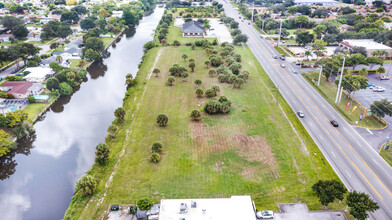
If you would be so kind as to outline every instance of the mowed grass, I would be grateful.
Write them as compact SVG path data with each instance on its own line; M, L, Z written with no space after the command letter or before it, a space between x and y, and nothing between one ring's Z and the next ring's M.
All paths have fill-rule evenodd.
M170 25L168 29L169 29L169 33L167 35L167 43L172 45L175 40L178 40L182 45L188 43L193 43L196 41L200 41L205 39L211 42L212 42L217 38L212 38L194 37L183 37L182 34L181 27L175 27L172 25ZM156 42L158 42L157 36L156 38Z
M351 101L351 95L348 99L346 93L343 93L340 104L338 105L335 104L335 100L337 91L337 86L329 81L326 81L324 77L322 77L320 82L320 86L317 85L317 82L313 82L312 79L318 79L319 73L318 71L309 71L309 72L302 74L307 81L324 97L329 104L334 108L351 124L358 126L365 127L371 129L378 129L383 128L387 125L381 121L379 121L374 117L367 117L359 121L360 115L361 113L365 114L365 108L359 104L355 101L351 103L348 109L346 109L347 103ZM356 105L358 107L353 111L352 111ZM358 124L354 123L358 120Z
M380 152L379 152L381 157L391 166L392 166L392 141L390 141L388 142L383 144L380 150ZM389 145L389 149L387 150L384 149L384 148L387 143Z
M250 80L240 89L233 89L232 85L219 83L217 77L209 78L204 62L207 58L205 51L198 47L194 50L187 46L154 48L147 53L137 77L139 84L129 95L124 104L127 114L126 119L114 142L110 143L112 155L108 167L102 167L95 165L89 173L103 179L99 184L96 192L89 202L88 206L84 207L89 198L76 197L67 213L66 219L100 219L111 204L135 204L140 198L149 197L158 203L162 198L204 198L227 197L234 195L251 195L258 209L267 209L278 210L277 203L305 202L310 209L322 209L317 199L312 193L311 187L318 179L338 179L336 175L295 115L280 95L279 102L285 114L274 101L272 94L276 94L276 89L248 47L236 47L235 51L242 56L242 69L250 72ZM224 95L234 104L228 115L208 115L202 112L203 120L199 122L190 121L191 110L201 109L210 98L197 98L195 94L196 87L193 83L195 79L201 79L204 90L216 84L221 88L220 95ZM169 75L168 70L174 63L188 67L188 62L180 58L184 53L196 61L195 73L191 73L186 82L177 77L174 86L167 86L166 82ZM155 141L163 144L163 155L159 164L154 164L149 161L151 146ZM161 70L159 76L146 79L159 49L162 52L155 67ZM161 113L168 115L169 121L167 127L159 127L156 122L156 116ZM304 145L291 127L290 121L303 141ZM333 203L330 208L343 208L337 203Z

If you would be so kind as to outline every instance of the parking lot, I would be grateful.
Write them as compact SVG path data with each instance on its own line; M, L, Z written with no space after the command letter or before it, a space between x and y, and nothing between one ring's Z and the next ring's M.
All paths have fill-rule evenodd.
M341 211L309 211L306 205L302 203L299 203L295 204L279 204L280 213L275 213L274 219L277 220L312 220L316 219L329 220L346 220L345 216L344 215Z
M299 53L304 54L306 50L304 47L287 47L295 54ZM336 49L336 46L330 46L326 47L326 52L325 52L327 56L330 56L334 54L334 50ZM312 56L308 58L314 58L318 57L316 55L312 53ZM312 49L311 51L313 51Z

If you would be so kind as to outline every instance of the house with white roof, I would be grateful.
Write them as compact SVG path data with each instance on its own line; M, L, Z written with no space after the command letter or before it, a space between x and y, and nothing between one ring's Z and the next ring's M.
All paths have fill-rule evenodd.
M26 81L31 82L38 82L42 83L43 82L48 78L54 75L54 74L51 68L47 67L29 67L31 68L27 68L23 71L27 72L26 71L30 72L29 74L24 77L23 77Z

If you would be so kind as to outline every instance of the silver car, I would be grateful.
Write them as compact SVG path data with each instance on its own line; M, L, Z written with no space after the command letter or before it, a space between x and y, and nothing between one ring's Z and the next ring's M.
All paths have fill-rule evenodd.
M378 86L377 86L373 88L373 92L384 92L385 90L385 88Z

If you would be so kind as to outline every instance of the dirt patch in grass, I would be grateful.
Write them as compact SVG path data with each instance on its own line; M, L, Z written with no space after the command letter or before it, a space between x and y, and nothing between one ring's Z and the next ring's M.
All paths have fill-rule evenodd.
M273 167L275 163L275 159L271 150L271 148L263 137L259 136L236 135L232 138L234 143L238 146L238 154L243 157L245 157L248 161L252 162L257 161L270 166Z

